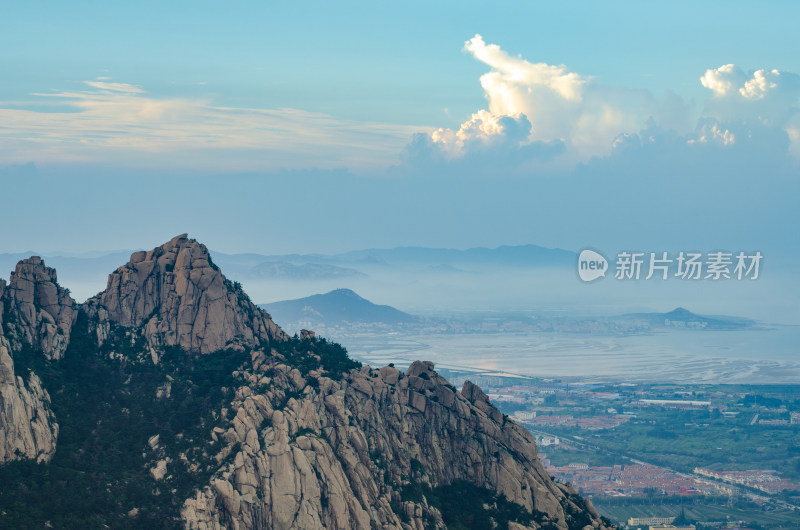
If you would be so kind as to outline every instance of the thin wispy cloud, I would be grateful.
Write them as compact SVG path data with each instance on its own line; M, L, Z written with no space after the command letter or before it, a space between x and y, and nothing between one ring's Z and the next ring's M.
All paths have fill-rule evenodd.
M7 105L0 109L0 155L4 163L50 163L75 162L134 165L244 171L318 167L323 168L346 167L357 170L382 167L394 158L418 127L337 119L329 115L288 108L277 109L239 108L216 105L211 99L155 98L139 86L99 79L85 82L86 89L32 94L39 99L45 99L62 107L63 111L36 111L36 104L23 109Z
M136 93L140 94L145 92L142 88L134 85L124 83L106 82L107 78L98 78L98 81L85 81L85 84L91 87L107 91L129 93Z

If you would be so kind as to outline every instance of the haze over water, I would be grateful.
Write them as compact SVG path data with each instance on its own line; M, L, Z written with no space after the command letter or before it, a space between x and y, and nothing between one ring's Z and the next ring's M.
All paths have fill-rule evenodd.
M796 345L800 343L800 326L780 326L767 330L713 331L679 330L629 336L601 336L582 334L548 333L524 334L494 333L399 335L388 337L337 337L355 357L374 365L393 363L403 365L418 359L432 360L439 368L466 369L541 377L572 378L624 382L732 383L757 384L800 383L800 367Z

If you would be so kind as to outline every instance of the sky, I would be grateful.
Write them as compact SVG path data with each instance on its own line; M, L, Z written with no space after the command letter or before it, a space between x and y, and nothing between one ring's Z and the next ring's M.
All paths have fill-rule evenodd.
M533 243L549 247L658 250L760 250L785 260L800 256L796 234L800 188L800 48L796 28L800 7L796 1L510 2L28 2L6 6L0 22L0 183L2 194L0 252L78 252L152 247L184 231L222 252L337 252L360 248L411 245L459 248Z

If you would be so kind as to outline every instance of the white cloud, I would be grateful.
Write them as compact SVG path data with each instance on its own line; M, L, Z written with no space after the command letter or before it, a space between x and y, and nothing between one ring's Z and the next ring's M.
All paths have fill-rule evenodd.
M756 100L763 99L768 90L774 89L778 86L777 82L780 77L780 72L774 69L765 74L765 70L761 69L754 72L753 77L745 83L743 87L738 90L744 98Z
M712 96L706 103L703 116L719 123L719 130L729 132L738 144L740 140L749 142L768 141L774 143L785 143L793 157L797 158L800 151L800 139L795 132L800 121L800 79L796 74L781 72L776 69L758 69L748 73L734 64L728 64L717 68L707 70L701 79L702 85L712 91ZM698 142L705 136L707 140L713 137L720 138L706 130L699 133Z
M144 90L140 87L134 85L122 83L106 82L108 78L104 77L100 77L95 81L85 81L84 83L89 86L92 87L107 91L130 93L144 93Z
M723 129L717 122L710 122L708 123L704 123L699 127L695 138L691 138L686 142L690 144L697 143L714 143L726 146L735 144L736 138L735 134L726 128Z
M17 105L0 104L0 164L35 163L40 164L74 162L144 166L177 167L188 169L247 171L287 168L335 168L346 167L356 170L383 167L396 157L413 133L425 128L381 123L340 120L329 115L293 109L234 108L215 105L208 99L158 98L148 95L142 87L103 80L86 81L87 90L54 92L33 95L65 108L63 112L31 110L36 104L21 108Z
M442 128L436 130L431 133L431 140L440 146L449 157L453 158L461 156L466 149L477 144L482 144L486 147L503 142L516 142L517 145L527 143L531 128L530 122L524 114L502 115L493 114L485 110L481 110L472 115L469 121L462 124L458 131Z
M486 141L494 134L499 134L492 127L504 117L518 119L523 116L532 125L529 134L520 140L520 146L536 142L563 142L573 160L586 160L592 156L610 154L613 141L620 133L639 131L648 118L663 111L648 92L620 89L604 86L564 66L530 62L520 57L513 57L495 44L487 44L479 34L465 43L464 49L492 69L479 78L489 107L476 112L456 131L440 129L431 137L452 157L463 156L464 138L474 138Z
M477 59L492 67L493 71L483 75L480 80L490 99L490 110L495 113L504 114L512 113L510 107L517 105L517 91L530 93L535 87L551 90L566 100L580 101L582 90L587 81L579 75L569 71L564 65L554 66L543 63L531 63L523 59L511 57L496 44L487 45L479 34L465 43L465 50L471 53ZM504 96L511 96L507 100Z
M715 98L730 98L756 101L764 99L768 93L776 91L782 82L781 73L776 69L769 70L760 69L753 72L749 76L740 68L733 64L727 64L715 69L708 69L700 79L703 86L712 91Z
M727 64L715 69L708 69L700 79L702 85L712 91L714 95L720 97L730 93L734 86L742 83L744 79L744 74L740 69L736 68L734 64Z
M660 102L649 92L608 86L564 66L530 62L521 57L512 56L495 44L487 44L479 34L465 43L464 50L491 69L479 78L489 107L477 111L456 130L439 128L429 137L430 145L424 145L418 141L412 146L430 154L432 148L439 148L439 157L451 160L467 160L471 151L479 151L486 155L486 147L501 143L506 147L496 155L507 156L510 142L521 148L537 143L562 146L555 163L562 166L588 160L596 156L608 156L649 129L669 132L673 138L682 138L682 145L694 144L696 148L719 146L729 149L769 150L771 155L787 151L795 155L800 152L800 118L797 105L800 94L800 77L773 69L760 69L747 73L733 63L707 70L699 82L712 92L701 113L692 113L692 105L670 93ZM524 151L535 156L545 153L552 159L552 150L536 149Z

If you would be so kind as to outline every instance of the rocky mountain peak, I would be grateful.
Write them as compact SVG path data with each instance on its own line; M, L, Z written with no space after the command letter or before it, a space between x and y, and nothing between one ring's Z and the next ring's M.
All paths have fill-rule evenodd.
M395 529L399 530L446 529L446 523L436 503L437 495L449 495L439 488L463 481L505 499L530 516L523 524L509 523L507 528L567 530L576 529L603 530L607 528L592 505L567 486L553 482L538 460L533 436L493 407L482 390L468 382L460 393L435 371L433 362L414 361L404 373L389 365L376 370L367 366L350 370L337 379L322 376L317 369L305 373L261 352L253 356L252 388L239 387L229 409L232 425L214 431L222 447L216 460L222 463L209 483L184 502L182 516L188 529L263 528Z
M49 460L55 454L58 427L50 407L50 397L36 374L27 370L15 371L13 351L20 351L24 345L39 349L50 359L63 358L77 311L67 291L58 285L55 270L46 267L41 257L34 256L19 262L8 283L0 279L0 464L20 458L35 459L40 462Z
M228 280L213 262L206 246L182 233L164 244L149 251L139 251L132 254L129 262L110 274L106 290L86 302L87 311L98 316L100 320L127 327L141 327L153 352L165 346L179 346L190 352L203 354L229 348L239 349L256 346L265 341L285 339L285 335L264 311L256 307L238 285Z
M78 307L57 283L55 272L36 256L19 263L8 284L0 283L0 463L33 458L61 470L30 466L0 478L31 509L13 513L0 505L3 517L17 517L15 527L28 527L27 518L60 517L52 526L62 527L65 521L85 521L84 526L179 526L190 529L263 528L395 529L400 530L444 529L451 523L445 506L466 499L487 517L505 517L511 529L608 530L595 508L567 486L553 482L538 460L533 435L494 408L483 390L467 381L460 392L438 374L432 362L414 361L404 373L390 365L376 370L347 357L345 349L304 329L298 338L289 337L215 266L205 246L183 234L151 250L132 253L130 261L109 275L107 289ZM91 495L64 496L62 476L75 476ZM51 361L66 355L67 362L48 362L24 345L44 351ZM54 497L66 508L59 515L47 512ZM59 440L60 421L68 435ZM48 526L49 518L32 526ZM173 345L185 351L166 351ZM72 346L64 353L71 334Z
M3 305L4 325L11 336L19 340L12 341L18 349L23 343L39 349L50 359L59 359L63 356L69 342L70 332L77 316L76 304L67 291L58 284L55 269L46 266L41 257L33 256L18 262L7 286L0 286L0 301Z

